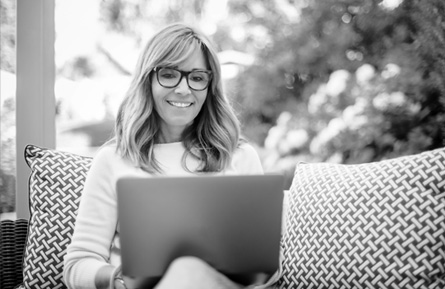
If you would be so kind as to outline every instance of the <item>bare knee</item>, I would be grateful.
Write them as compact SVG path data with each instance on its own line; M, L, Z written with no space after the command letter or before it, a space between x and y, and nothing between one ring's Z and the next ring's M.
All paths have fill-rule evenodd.
M170 264L169 269L169 270L180 271L195 272L205 270L209 270L211 267L206 262L199 258L192 256L183 256L176 259Z
M205 280L212 276L211 267L207 263L200 259L196 257L190 256L183 256L185 257L180 257L171 262L164 276L161 280L156 287L156 289L161 289L182 288L186 289L207 288L212 288L210 287L199 287L203 280Z
M204 261L196 257L190 256L185 256L176 259L171 263L163 278L157 286L156 289L169 289L173 288L178 289L178 288L185 289L206 289L210 288L215 289L239 289L239 286L217 271Z

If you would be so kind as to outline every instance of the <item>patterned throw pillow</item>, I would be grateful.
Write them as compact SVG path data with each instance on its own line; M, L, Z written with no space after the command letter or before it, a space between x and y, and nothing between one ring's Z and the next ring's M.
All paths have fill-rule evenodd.
M282 241L283 258L282 263L282 274L277 284L281 288L379 288L430 288L441 289L445 287L445 148L419 154L366 164L354 165L324 164L298 164L290 191L286 228Z
M37 147L29 144L25 149L25 159L31 170L29 183L30 221L23 265L24 283L25 288L52 288L67 288L62 281L63 267L63 258L72 234L81 194L86 176L91 164L92 159L64 152Z

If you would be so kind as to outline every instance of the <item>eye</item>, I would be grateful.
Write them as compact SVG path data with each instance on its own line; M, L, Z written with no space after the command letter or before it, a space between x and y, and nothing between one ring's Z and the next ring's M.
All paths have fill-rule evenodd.
M174 78L174 75L172 74L167 73L163 73L162 75L161 73L161 77L166 78Z
M192 76L190 79L195 82L205 81L204 80L202 77L198 76Z
M174 70L170 69L163 69L159 71L159 76L166 79L172 79L176 78L178 73Z
M190 74L189 80L196 82L201 82L208 81L209 78L207 74L203 72L197 72Z

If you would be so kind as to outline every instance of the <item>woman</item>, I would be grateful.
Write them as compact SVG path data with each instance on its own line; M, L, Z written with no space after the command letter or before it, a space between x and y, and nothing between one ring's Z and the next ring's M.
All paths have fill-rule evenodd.
M194 175L203 173L224 174L259 174L263 172L258 156L253 147L240 140L240 130L238 120L223 93L220 66L215 52L207 39L191 27L175 23L163 29L148 42L139 59L134 77L127 94L119 109L115 127L116 137L97 152L86 180L71 245L67 249L64 266L64 280L69 288L126 288L123 279L119 277L120 252L115 183L119 177L125 176L180 175ZM156 288L200 288L238 288L236 284L196 258L182 258L173 262Z

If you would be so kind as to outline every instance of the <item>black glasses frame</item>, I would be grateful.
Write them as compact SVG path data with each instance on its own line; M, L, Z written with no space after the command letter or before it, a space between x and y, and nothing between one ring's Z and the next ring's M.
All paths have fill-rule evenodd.
M202 91L208 88L211 82L213 76L212 71L208 70L201 70L183 71L175 68L167 67L156 67L152 70L155 71L157 80L160 85L165 88L173 88L179 85L183 78L185 76L187 84L189 88L195 91ZM180 73L181 75L178 81L175 85L169 86L163 85L159 79L159 71L162 69L169 69L174 70ZM190 86L188 74L195 73L197 72L203 72L209 75L209 79L207 84L204 88L200 89L196 89Z

